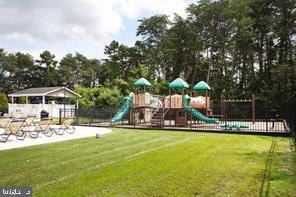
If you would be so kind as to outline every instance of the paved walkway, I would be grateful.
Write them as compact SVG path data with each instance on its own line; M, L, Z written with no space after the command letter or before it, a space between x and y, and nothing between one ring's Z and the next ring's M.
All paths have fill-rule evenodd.
M23 140L17 140L14 136L10 136L8 141L5 143L1 143L0 141L0 151L2 150L6 150L10 149L19 148L37 145L50 143L63 141L76 139L88 137L95 137L98 132L99 135L103 135L111 132L111 129L97 127L77 126L76 125L76 130L74 134L70 134L66 133L63 135L58 135L54 134L50 137L47 137L41 133L37 139L33 139L28 136L22 141ZM1 134L3 132L1 131L0 131Z

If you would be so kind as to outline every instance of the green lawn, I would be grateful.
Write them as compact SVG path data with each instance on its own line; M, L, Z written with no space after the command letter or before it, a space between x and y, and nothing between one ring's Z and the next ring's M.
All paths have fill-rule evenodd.
M115 131L99 139L89 138L7 151L0 151L0 186L21 185L33 186L34 196L167 196L258 196L296 196L296 154L293 150L289 138L276 138L270 137L201 133L185 132L113 129Z

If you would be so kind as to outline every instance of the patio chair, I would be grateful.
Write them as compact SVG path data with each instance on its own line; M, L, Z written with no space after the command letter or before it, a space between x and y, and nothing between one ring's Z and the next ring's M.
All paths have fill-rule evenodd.
M4 128L3 129L7 127L12 119L12 117L10 116L3 116L1 117L0 118L0 128Z
M34 125L33 122L36 117L36 115L31 114L29 115L25 118L25 121L23 126L23 130L27 132L29 132L32 127L30 127Z
M30 131L28 131L30 135L31 138L37 138L39 135L39 133L43 133L45 136L50 137L52 136L53 132L53 131L50 127L50 123L52 120L52 118L43 118L37 125L36 123L34 130Z
M13 119L15 120L11 120L7 127L4 128L5 132L4 133L0 135L0 142L4 142L4 143L8 141L9 136L14 135L15 135L16 139L19 140L24 140L26 136L26 134L22 129L22 127L24 123L24 119Z
M70 134L73 134L75 131L76 130L74 126L73 125L75 121L75 117L65 117L63 121L61 126L58 128L54 129L55 133L58 135L62 135L66 132Z
M24 126L29 127L35 124L32 122L35 120L36 116L37 115L31 114L29 115L25 118L25 122Z

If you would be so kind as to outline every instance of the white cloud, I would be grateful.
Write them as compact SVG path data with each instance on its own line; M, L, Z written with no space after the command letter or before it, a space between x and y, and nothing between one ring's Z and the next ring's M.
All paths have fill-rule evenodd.
M171 16L176 13L182 16L186 16L185 9L188 4L183 0L0 0L0 48L5 42L7 48L18 49L18 42L28 44L24 51L29 52L30 45L34 46L32 52L37 53L36 45L41 44L43 48L49 48L55 43L61 43L66 42L65 47L69 46L69 42L72 42L71 47L84 42L86 46L91 42L101 47L97 51L103 51L103 47L111 41L113 37L123 32L126 26L124 23L124 16L134 21L143 17L143 12L154 14L165 14ZM62 53L62 48L54 50ZM69 51L69 48L65 48L64 51ZM57 46L62 47L62 43ZM89 47L93 50L95 47ZM80 47L85 49L86 47Z
M185 9L188 5L185 1L181 0L124 0L126 1L121 1L121 9L128 17L133 18L138 18L142 11L143 11L147 10L153 13L158 14L165 14L171 16L175 13L179 14L180 16L185 17L186 15Z
M114 2L110 1L107 1L103 3L94 1L71 1L34 1L32 0L25 3L20 1L3 1L2 5L1 14L2 19L0 22L1 32L4 36L4 38L18 38L28 39L28 35L34 40L46 40L51 41L69 39L97 39L100 41L111 35L120 31L122 24L121 16L120 16L119 11L114 9Z
M122 27L122 15L132 18L136 18L140 16L141 12L148 11L158 14L164 14L171 15L175 12L185 17L185 8L187 4L181 0L119 0L97 1L90 0L86 1L70 1L66 0L62 1L52 1L48 0L38 1L32 0L28 1L12 0L1 0L1 22L0 20L1 34L11 39L23 39L31 41L36 39L47 40L87 38L94 39L103 40L114 34L118 33Z

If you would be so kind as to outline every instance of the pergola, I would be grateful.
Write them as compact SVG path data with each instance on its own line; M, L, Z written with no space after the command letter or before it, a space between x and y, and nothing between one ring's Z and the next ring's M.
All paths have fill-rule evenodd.
M14 104L14 98L19 97L25 97L26 99L26 104L30 103L28 101L29 96L30 97L42 97L42 103L40 104L46 104L45 99L47 97L51 97L70 98L75 98L77 99L81 97L80 95L69 89L65 87L42 87L38 88L31 88L19 91L9 94L8 95L10 98L11 96L11 103Z
M39 114L44 110L48 112L50 116L55 117L59 117L62 110L65 117L65 113L70 113L70 114L78 108L78 100L81 96L73 91L65 87L41 87L39 88L31 88L24 90L18 91L7 95L11 98L11 103L9 103L8 108L9 113L13 116L26 116L30 114L36 114L39 118ZM76 106L74 105L66 104L66 98L76 98ZM25 104L21 104L15 103L15 98L19 98L22 97L26 99ZM63 98L63 103L61 104L57 102L58 98ZM47 100L49 98L52 100ZM31 102L28 101L31 100Z

